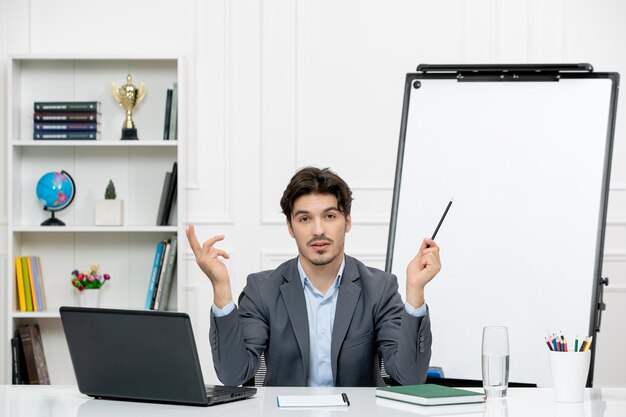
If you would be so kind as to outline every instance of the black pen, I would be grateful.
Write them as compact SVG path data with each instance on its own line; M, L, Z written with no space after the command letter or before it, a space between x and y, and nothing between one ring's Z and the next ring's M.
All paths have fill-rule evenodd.
M343 399L344 403L346 403L347 406L350 406L350 403L348 397L346 393L341 393L341 395Z
M434 232L431 238L431 240L434 240L446 216L448 211L450 208L453 201L453 199L451 199L446 208ZM427 245L427 248L431 247L429 246L431 245Z

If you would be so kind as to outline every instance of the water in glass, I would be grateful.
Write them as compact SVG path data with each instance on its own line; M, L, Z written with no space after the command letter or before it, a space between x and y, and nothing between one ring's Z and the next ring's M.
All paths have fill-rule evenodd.
M509 376L509 346L508 331L507 327L501 326L492 326L483 328L482 353L482 368L483 386L488 398L502 398L506 396Z
M509 355L482 355L482 364L483 386L489 398L494 398L505 397L507 391L509 376Z

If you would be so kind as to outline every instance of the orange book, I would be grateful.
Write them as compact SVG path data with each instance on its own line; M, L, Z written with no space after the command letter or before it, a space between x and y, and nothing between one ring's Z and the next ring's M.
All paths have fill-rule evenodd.
M33 307L33 311L40 311L39 303L35 283L35 278L33 274L32 265L29 257L25 257L28 270L29 282L31 290L31 295Z
M36 282L36 277L34 273L32 264L31 257L26 257L28 267L29 279L31 288L31 292L33 305L33 311L41 311L41 303L39 299Z
M23 277L22 266L20 257L15 257L15 274L17 287L18 305L19 311L23 312L26 311L26 305L24 287L24 282Z

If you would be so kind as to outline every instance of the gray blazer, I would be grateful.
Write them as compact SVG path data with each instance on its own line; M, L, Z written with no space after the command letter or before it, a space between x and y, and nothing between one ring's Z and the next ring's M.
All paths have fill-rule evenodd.
M394 275L366 266L354 258L346 256L345 268L339 289L331 343L332 368L335 386L379 386L384 384L379 371L379 355L382 355L386 370L392 378L403 385L425 383L431 354L432 340L429 315L417 319L407 313L398 291L397 279ZM305 296L297 267L297 257L284 263L274 270L251 274L239 299L239 307L224 317L211 316L210 341L214 365L219 379L226 385L240 385L253 377L259 366L260 356L264 351L267 369L264 385L275 386L305 386L308 372L310 344Z

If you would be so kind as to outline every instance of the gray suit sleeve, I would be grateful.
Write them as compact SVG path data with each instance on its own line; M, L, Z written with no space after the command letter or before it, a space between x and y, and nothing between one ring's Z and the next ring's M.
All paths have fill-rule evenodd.
M431 333L429 313L422 317L415 317L407 313L398 291L397 277L393 276L386 285L380 300L379 308L376 314L376 330L378 347L383 359L386 370L394 380L403 385L425 383L431 355L432 337Z
M243 384L254 376L259 367L260 356L266 347L269 335L269 326L266 315L261 307L259 292L256 283L253 278L249 275L247 284L239 298L239 307L224 317L216 317L211 313L210 339L211 349L215 371L222 384L235 386Z

